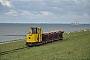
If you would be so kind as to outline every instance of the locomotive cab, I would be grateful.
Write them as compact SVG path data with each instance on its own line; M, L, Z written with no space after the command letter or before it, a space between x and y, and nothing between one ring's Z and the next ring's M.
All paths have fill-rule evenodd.
M31 46L37 43L42 42L42 28L40 27L32 27L31 26L30 31L27 35L26 33L26 44L27 46Z

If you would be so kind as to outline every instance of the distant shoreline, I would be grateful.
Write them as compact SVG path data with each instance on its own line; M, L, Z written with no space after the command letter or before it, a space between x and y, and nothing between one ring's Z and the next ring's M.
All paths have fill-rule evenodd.
M70 23L0 23L1 24L72 24ZM90 24L90 23L79 23L82 24Z
M4 44L9 43L21 41L26 40L24 39L15 39L17 40L12 40L0 42L0 44Z

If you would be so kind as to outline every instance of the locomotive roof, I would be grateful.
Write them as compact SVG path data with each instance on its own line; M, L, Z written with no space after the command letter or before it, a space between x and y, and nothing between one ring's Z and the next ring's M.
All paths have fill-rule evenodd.
M40 27L29 27L32 28L42 28Z

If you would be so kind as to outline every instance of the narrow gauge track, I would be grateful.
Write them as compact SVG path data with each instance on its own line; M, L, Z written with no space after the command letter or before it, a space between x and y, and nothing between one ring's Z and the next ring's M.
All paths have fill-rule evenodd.
M34 47L32 46L28 47L28 46L24 47L18 48L12 50L8 50L6 51L0 52L0 56L3 55L10 54L8 53L13 53L17 51L25 49L25 48L29 48ZM58 41L58 39L50 41L46 42L48 41L40 43L39 43L33 46L37 46L38 46L49 43L56 41Z
M20 47L22 48L17 48L15 49L2 52L0 52L0 55L3 55L15 52L19 50L21 50L26 48L28 47Z
M17 48L15 49L2 52L0 52L0 56L5 55L10 53L14 53L15 52L26 48L30 48L33 47L33 46L29 47L26 46L26 47ZM35 46L37 46L49 43L60 40L58 39L54 40L53 40L46 42L48 41L40 43L36 45ZM89 35L87 34L83 34L79 35L68 37L69 38L78 37L78 36ZM67 39L67 38L66 38L66 39Z

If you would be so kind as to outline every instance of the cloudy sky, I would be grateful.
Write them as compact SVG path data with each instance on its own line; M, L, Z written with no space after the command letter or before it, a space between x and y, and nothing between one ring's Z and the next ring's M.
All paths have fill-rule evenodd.
M80 23L90 23L90 0L0 0L0 23L71 23L77 21Z

